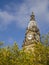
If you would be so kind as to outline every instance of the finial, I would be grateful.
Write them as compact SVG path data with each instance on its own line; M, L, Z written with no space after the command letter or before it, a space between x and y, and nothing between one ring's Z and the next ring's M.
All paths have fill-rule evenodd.
M34 12L32 12L32 15L34 15Z
M31 17L30 15L31 19L29 20L35 20L35 16L33 12L32 13Z

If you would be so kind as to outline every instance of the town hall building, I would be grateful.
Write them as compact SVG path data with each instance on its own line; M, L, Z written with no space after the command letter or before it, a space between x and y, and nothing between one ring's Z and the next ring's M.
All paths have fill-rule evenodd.
M30 16L30 20L26 30L25 37L22 47L27 49L26 50L30 50L31 48L33 50L35 45L37 44L38 42L40 42L40 32L35 19L35 16L34 13L32 12L32 15ZM36 44L35 44L36 43Z

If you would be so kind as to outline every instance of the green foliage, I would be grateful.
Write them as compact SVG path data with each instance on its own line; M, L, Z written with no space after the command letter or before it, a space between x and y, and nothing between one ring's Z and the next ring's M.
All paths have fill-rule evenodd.
M0 47L3 46L3 42L0 42Z
M19 49L17 44L16 43L15 41L14 44L14 45L10 47L0 48L0 65L49 65L49 46L47 44L49 43L47 42L46 46L41 44L42 43L37 43L35 47L34 48L34 52L33 52L30 50L29 52L25 51L27 52L23 51L26 49L20 49L22 50Z
M43 44L47 46L49 45L49 33L44 35L43 35L41 39Z
M26 52L25 53L23 49L21 50L20 51L16 43L11 47L3 48L0 49L0 65L4 65L2 64L7 65L49 65L49 45L46 50L46 47L41 44L41 43L36 45L34 50L34 54L31 50L30 53Z

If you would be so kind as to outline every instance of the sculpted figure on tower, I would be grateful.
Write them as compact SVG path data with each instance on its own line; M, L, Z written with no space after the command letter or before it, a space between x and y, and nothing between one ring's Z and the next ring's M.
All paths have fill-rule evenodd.
M23 46L24 48L24 46L28 46L32 44L34 44L34 42L40 42L40 33L36 22L34 13L32 11L32 16L31 14L30 18L31 16L30 21L27 28L24 41Z

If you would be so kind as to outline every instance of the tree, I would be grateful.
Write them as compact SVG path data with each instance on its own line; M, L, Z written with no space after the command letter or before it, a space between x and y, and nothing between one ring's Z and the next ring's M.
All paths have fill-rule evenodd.
M1 47L4 43L2 42L0 42L0 49Z
M49 47L48 43L49 45L48 41L46 45L44 45L41 43L37 43L34 48L34 52L31 51L33 50L29 50L29 52L25 52L24 50L26 50L22 48L21 50L19 49L17 44L18 43L14 42L14 45L9 47L10 46L6 47L1 47L0 50L0 65L49 65ZM46 40L46 39L45 38L45 40ZM45 41L45 43L46 43L46 42Z

